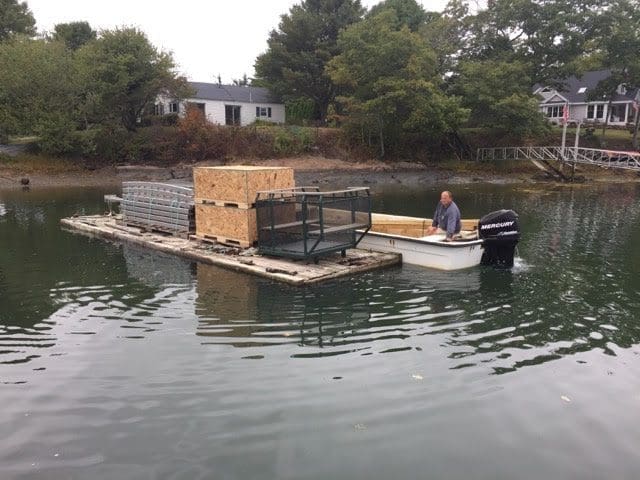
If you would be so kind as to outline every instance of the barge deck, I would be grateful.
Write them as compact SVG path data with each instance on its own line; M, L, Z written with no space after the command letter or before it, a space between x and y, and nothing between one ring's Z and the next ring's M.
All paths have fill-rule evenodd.
M347 254L344 258L338 253L323 257L318 264L263 256L251 253L253 250L245 250L144 230L140 228L119 224L120 216L96 215L92 216L79 216L61 219L61 226L70 231L118 242L126 242L143 246L155 250L184 257L192 260L295 285L308 285L368 271L401 264L401 255L397 254L371 252L354 249L347 250Z

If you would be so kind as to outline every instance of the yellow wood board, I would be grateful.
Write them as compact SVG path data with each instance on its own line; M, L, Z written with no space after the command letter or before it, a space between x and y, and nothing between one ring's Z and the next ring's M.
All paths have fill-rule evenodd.
M209 236L218 237L222 237L252 244L257 241L257 230L256 209L243 209L232 207L226 207L209 204L195 204L196 228L196 235L204 237Z
M210 200L250 205L255 204L257 192L269 190L291 188L295 187L294 172L292 168L284 167L229 166L221 167L197 167L193 169L194 187L194 197L203 200Z

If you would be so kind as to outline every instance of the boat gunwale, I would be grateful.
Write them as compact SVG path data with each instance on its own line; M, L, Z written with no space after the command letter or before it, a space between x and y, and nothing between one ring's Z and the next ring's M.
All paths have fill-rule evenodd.
M461 242L428 241L417 237L412 237L396 234L392 234L373 231L375 230L370 230L366 233L365 237L370 235L401 240L432 246L450 248L462 248L474 245L482 245L485 241L482 239L469 240Z

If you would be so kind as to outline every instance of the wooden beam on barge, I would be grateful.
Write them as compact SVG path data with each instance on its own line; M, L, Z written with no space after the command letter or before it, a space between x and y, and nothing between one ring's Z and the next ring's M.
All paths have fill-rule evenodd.
M155 250L184 257L192 260L283 282L293 285L308 285L363 272L400 264L401 256L397 254L378 253L352 249L347 251L347 258L342 258L339 253L322 258L319 264L307 264L303 262L257 255L238 255L238 249L220 247L225 253L215 252L213 246L187 239L153 232L144 232L139 229L116 224L116 216L95 215L97 216L80 216L62 219L60 225L71 231L114 241L127 242L143 246Z

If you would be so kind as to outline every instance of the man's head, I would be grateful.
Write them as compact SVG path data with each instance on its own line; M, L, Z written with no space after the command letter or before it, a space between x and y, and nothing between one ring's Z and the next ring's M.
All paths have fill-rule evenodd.
M447 191L443 191L441 194L440 201L443 206L448 207L451 203L453 198L451 192Z

